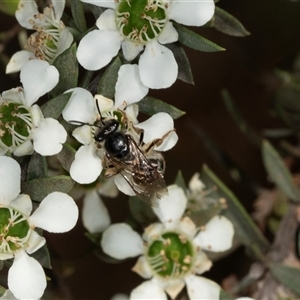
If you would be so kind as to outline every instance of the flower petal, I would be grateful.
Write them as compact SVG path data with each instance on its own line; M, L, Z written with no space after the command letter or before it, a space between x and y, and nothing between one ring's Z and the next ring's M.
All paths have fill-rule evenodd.
M92 127L88 125L85 125L75 128L72 134L77 140L78 141L84 145L94 144L94 140L92 131Z
M140 76L143 84L150 88L154 89L158 89L170 87L176 80L178 72L178 66L173 54L172 51L155 41L148 43L143 54L142 54L140 58L139 63Z
M39 206L29 218L32 223L37 227L41 228L50 232L60 233L69 231L75 226L78 218L78 208L73 199L68 195L64 193L58 192L52 192L41 202Z
M210 280L200 276L190 275L185 278L185 281L187 286L187 290L189 297L189 299L193 300L197 300L202 299L202 300L215 299L219 299L220 290L220 286L216 283Z
M178 141L178 138L179 140L177 133L175 131L171 131L167 133L163 138L162 144L154 148L157 151L166 151L174 147Z
M118 108L122 106L124 101L129 105L139 101L147 95L149 89L142 83L140 78L138 65L131 65L127 64L121 66L118 73L118 77L116 85L115 100L115 106Z
M146 281L134 289L132 291L130 295L130 300L140 300L142 299L147 300L151 299L160 300L167 300L167 296L162 288L157 284L156 284L152 281Z
M172 43L177 41L178 39L178 33L174 27L172 23L173 22L167 22L161 33L158 38L159 43L164 44Z
M145 121L137 124L135 126L144 130L144 137L143 141L146 143L150 142L155 139L158 139L165 135L169 131L174 129L174 122L172 118L169 114L162 112L155 114Z
M38 234L38 233L33 230L32 231L30 237L27 243L28 245L26 249L26 252L29 254L31 254L35 252L39 249L46 243L46 239Z
M76 151L75 159L72 164L70 170L70 174L73 179L77 182L81 184L86 184L91 183L97 179L103 169L101 159L96 155L95 146L94 144L90 144L92 145L81 146L77 152Z
M91 93L85 89L81 88L76 88L71 90L72 94L67 104L62 113L63 118L68 122L72 121L78 121L84 123L93 123L96 119L97 114L94 99Z
M125 294L118 293L114 295L110 300L129 300L129 297Z
M175 279L167 281L164 289L171 298L171 299L175 299L180 292L181 292L185 285L185 282L181 279Z
M208 251L219 252L224 251L230 249L232 245L232 241L234 233L234 229L232 224L226 217L220 216L215 216L205 225L205 229L202 231L200 231L194 239L194 242L203 249Z
M32 133L33 145L35 151L44 156L54 155L60 152L62 148L62 144L66 141L67 137L67 133L64 128L57 120L50 118L46 118L39 124L38 128L34 129Z
M107 65L118 52L120 48L123 39L118 31L113 31L93 30L83 37L83 38L79 44L77 52L77 57L79 62L85 69L90 70L97 70L102 68Z
M193 239L197 231L197 229L195 224L189 217L185 217L181 219L180 220L178 224L179 228L180 228L180 232L185 233L186 236L192 239Z
M27 105L30 106L38 100L41 96L50 91L57 85L59 78L59 74L57 70L54 66L50 66L48 62L40 60L29 60L23 67L20 74L20 80L23 85L25 100Z
M117 31L115 12L113 9L108 9L104 11L97 20L96 22L96 26L101 30L116 31Z
M65 29L64 28L60 33L60 35L58 41L56 53L55 57L59 56L59 55L67 49L69 48L73 41L73 36L66 27Z
M29 217L32 210L32 203L31 199L28 195L24 194L19 194L12 202L11 200L10 206L17 210L21 213L27 217Z
M28 140L22 144L15 149L13 153L16 156L22 156L31 154L35 151L33 149L33 145L31 141L32 140Z
M33 29L33 24L30 22L29 21L33 19L34 19L34 15L38 15L39 13L37 5L35 1L31 0L21 0L18 5L18 7L15 14L16 18L21 26L28 29Z
M110 177L105 180L97 190L100 195L111 198L114 198L118 196L119 191L117 188L113 177Z
M114 224L107 228L104 232L102 237L101 244L103 251L107 254L115 258L119 259L123 259L137 256L143 253L143 242L139 234L134 231L130 226L124 223L120 223L118 224Z
M182 189L176 185L172 185L168 187L168 195L164 196L159 202L159 207L151 207L160 220L167 227L172 227L175 223L179 221L183 214L186 208L187 199Z
M132 269L132 271L136 272L138 274L145 279L148 279L152 277L153 275L153 271L152 271L150 266L145 256L140 256L137 261L136 263Z
M21 250L22 251L17 252L12 265L8 272L8 287L17 299L37 299L41 298L43 294L46 287L46 277L42 267L36 260L28 256L25 251Z
M53 9L55 13L55 19L58 21L60 21L61 17L62 17L65 6L65 0L62 0L58 1L53 1L51 2Z
M25 50L21 50L21 51L16 52L11 58L9 62L6 67L6 74L17 72L21 70L21 69L24 65L27 62L31 59L37 59L33 52Z
M107 209L98 193L94 190L90 192L87 192L83 200L82 219L84 227L91 233L98 233L102 232L109 226L111 222L109 214Z
M129 196L134 196L136 195L132 188L131 187L121 174L118 174L114 176L114 180L117 187L121 192Z
M122 49L124 57L127 61L131 61L136 58L138 54L142 51L144 47L142 44L138 44L126 39L125 39L122 44Z
M9 157L3 156L1 156L0 159L0 179L1 177L0 184L0 204L7 205L15 198L19 195L20 191L21 170L19 164L13 159Z
M201 26L208 22L212 18L214 14L215 5L213 0L200 0L196 1L184 0L176 0L172 1L169 7L169 18L174 20L179 23L186 25L193 26Z
M209 270L212 266L212 261L208 259L207 255L200 249L198 249L196 255L196 259L193 271L197 273L195 274L201 274Z
M115 9L116 5L116 2L113 0L97 0L99 1L91 0L81 0L81 2L88 3L93 5L102 7L106 8L110 8Z

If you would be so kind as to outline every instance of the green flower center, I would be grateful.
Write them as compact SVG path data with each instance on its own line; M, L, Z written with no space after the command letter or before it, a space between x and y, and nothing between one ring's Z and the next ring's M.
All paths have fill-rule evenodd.
M20 249L24 247L29 238L31 232L29 223L26 218L19 212L11 208L6 208L2 207L0 210L0 253L9 253L11 254Z
M166 13L167 4L166 4L161 0L120 0L118 7L116 11L116 19L117 25L122 34L128 39L136 43L144 44L151 40L155 39L161 32L167 22Z
M166 278L176 278L183 277L186 273L190 271L194 261L194 255L195 251L193 245L186 236L173 232L169 232L162 235L160 239L154 241L149 247L148 252L146 256L149 263L153 270L160 276Z
M24 106L17 103L7 102L3 102L0 106L0 138L3 144L9 147L15 148L25 142L29 138L30 132L32 128L32 122L31 115L28 110Z

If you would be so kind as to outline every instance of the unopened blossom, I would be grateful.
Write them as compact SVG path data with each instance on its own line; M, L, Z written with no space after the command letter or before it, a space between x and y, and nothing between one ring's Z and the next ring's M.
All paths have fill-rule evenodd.
M73 41L73 36L65 26L61 20L65 5L65 0L58 0L52 1L51 5L45 7L43 13L39 13L37 3L33 0L20 0L16 13L16 17L20 25L29 30L35 30L35 33L31 34L25 46L25 49L15 53L9 62L6 69L6 73L11 73L19 71L28 60L35 59L45 60L52 64L56 57L69 48Z
M72 229L76 224L78 217L78 209L73 199L65 193L57 192L53 192L44 198L37 209L32 214L32 202L29 196L24 194L20 194L20 182L21 170L19 164L11 158L3 156L0 159L0 221L0 233L1 237L0 241L0 259L4 260L13 258L13 262L8 272L8 286L11 293L18 299L37 299L41 298L46 287L46 277L42 267L39 262L29 255L34 253L45 244L46 240L34 230L37 227L49 232L58 233L66 232Z
M8 152L12 153L17 156L21 156L33 153L34 150L44 156L50 155L54 155L60 152L62 148L62 144L66 141L67 133L61 124L56 120L52 118L45 118L39 106L35 104L41 96L50 91L55 87L59 79L59 75L57 70L54 66L50 66L48 62L37 60L31 60L25 64L20 73L20 77L23 87L14 88L3 92L0 99L0 155L4 155Z
M131 292L130 299L167 299L167 293L173 300L186 285L189 299L219 299L220 286L216 283L199 275L211 268L212 264L204 251L221 252L231 248L234 231L232 223L226 218L222 216L215 216L204 227L199 230L189 217L182 218L186 208L187 199L182 189L175 185L170 185L168 189L168 195L163 197L159 203L159 207L152 208L161 223L154 223L146 228L142 237L125 223L113 224L104 231L101 243L102 248L105 253L117 259L125 259L131 257L140 256L133 270L147 280Z
M69 122L83 124L73 131L73 135L79 142L83 144L76 153L75 158L70 169L70 174L73 179L79 183L83 184L87 184L96 180L103 170L102 160L106 152L102 147L100 150L94 137L95 131L101 124L101 119L112 118L119 120L120 124L120 131L124 125L122 119L125 115L131 129L133 125L144 130L144 137L143 141L146 143L150 142L154 139L162 138L165 134L170 133L159 147L158 151L166 151L172 148L176 144L178 137L174 131L174 125L173 120L167 113L159 113L142 123L137 124L138 107L135 103L141 99L143 92L138 93L135 97L124 98L121 92L117 92L119 87L119 91L126 90L126 86L117 84L117 88L115 102L100 95L93 97L91 93L81 88L74 89L70 99L62 114L64 119ZM119 177L123 177L118 175L114 176L116 184L122 192L134 194L128 184ZM101 117L97 108L96 100L100 109ZM126 66L129 68L134 68L134 66ZM130 133L135 134L132 130ZM152 125L155 121L155 126ZM140 137L135 136L136 139Z
M144 85L150 88L156 89L169 87L175 82L178 72L178 66L172 51L163 45L178 41L178 34L173 25L172 20L179 23L190 26L201 26L208 22L213 16L215 6L213 0L201 0L195 1L183 0L179 1L175 0L122 0L118 1L110 0L103 1L99 0L83 0L81 1L102 7L107 8L100 16L96 23L98 29L89 32L81 41L78 48L77 57L80 64L85 68L89 70L97 70L102 68L107 65L118 53L121 47L126 61L132 61L142 52L138 64L140 78Z

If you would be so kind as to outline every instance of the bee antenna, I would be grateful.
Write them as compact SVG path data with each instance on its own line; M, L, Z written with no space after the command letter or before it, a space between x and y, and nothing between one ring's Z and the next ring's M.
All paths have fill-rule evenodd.
M74 125L86 125L93 126L95 125L91 124L79 121L73 120L69 120L68 122Z
M100 109L99 104L96 98L96 106L100 116L100 120L102 124L103 126L104 124L103 119Z

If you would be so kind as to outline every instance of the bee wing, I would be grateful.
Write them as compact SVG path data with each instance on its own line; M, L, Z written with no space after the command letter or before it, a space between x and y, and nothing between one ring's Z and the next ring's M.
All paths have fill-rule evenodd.
M113 157L108 158L112 164L119 172L129 184L139 198L146 203L153 206L157 206L157 200L168 194L167 187L162 175L148 160L140 149L135 142L131 136L127 135L128 144L130 149L129 156L125 159L120 160Z

